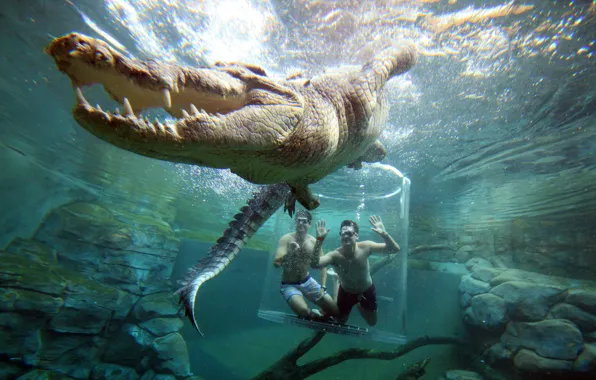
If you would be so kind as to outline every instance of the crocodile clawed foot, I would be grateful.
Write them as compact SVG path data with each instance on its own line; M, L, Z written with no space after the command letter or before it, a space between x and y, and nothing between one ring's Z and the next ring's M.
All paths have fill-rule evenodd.
M295 185L290 185L291 190L288 194L285 200L284 207L284 213L286 210L291 218L295 212L295 204L297 200L305 209L309 210L313 210L317 208L320 204L319 200L310 190L307 185L306 185L300 183Z
M358 170L362 169L362 161L358 160L352 163L347 165L347 168L353 168L354 170Z
M284 203L284 212L288 211L288 215L292 218L294 213L295 213L295 206L297 198L293 191L289 191Z

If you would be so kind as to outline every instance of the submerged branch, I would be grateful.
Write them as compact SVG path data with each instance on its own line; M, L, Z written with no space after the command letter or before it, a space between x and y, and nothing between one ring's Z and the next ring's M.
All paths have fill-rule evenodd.
M324 336L326 332L317 332L312 336L304 340L294 349L279 360L266 370L257 375L253 380L263 380L304 379L312 375L325 369L351 359L368 359L393 360L402 356L420 347L428 345L447 344L464 344L464 340L457 337L420 337L409 342L392 351L379 351L371 349L367 349L353 348L340 351L326 357L312 361L303 365L297 365L296 361L302 356L316 345Z
M283 360L288 360L294 363L294 364L304 355L311 349L320 342L323 337L324 337L325 333L324 331L319 331L309 338L304 340L293 350L284 356Z
M379 351L371 349L364 349L354 348L341 351L322 359L312 361L300 367L301 372L304 376L299 378L304 378L331 366L336 365L344 361L354 359L368 359L393 360L406 354L418 348L426 345L449 344L464 344L463 339L455 337L420 337L409 342L395 350L389 351Z

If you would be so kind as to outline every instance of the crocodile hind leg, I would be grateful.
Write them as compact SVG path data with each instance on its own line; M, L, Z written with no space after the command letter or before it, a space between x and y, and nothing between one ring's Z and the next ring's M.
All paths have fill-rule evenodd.
M377 139L368 149L365 153L354 162L347 165L348 168L352 168L359 171L362 167L362 162L366 162L370 163L379 162L385 158L387 154L386 150L382 143Z

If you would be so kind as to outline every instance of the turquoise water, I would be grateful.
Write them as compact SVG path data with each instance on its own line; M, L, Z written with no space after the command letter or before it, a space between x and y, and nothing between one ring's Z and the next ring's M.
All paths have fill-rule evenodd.
M269 298L279 311L288 311L275 286L280 273L270 270L270 253L280 234L272 217L228 268L201 288L197 300L197 317L206 338L201 338L185 319L180 333L184 340L160 350L153 345L160 337L176 335L176 329L154 335L156 327L141 323L162 318L179 327L171 301L158 306L163 315L134 311L142 299L155 294L172 295L187 269L204 256L257 187L227 171L159 161L121 150L90 135L77 124L70 113L76 101L70 82L43 51L52 39L74 31L107 41L139 60L156 59L179 65L209 65L219 61L237 61L261 65L271 77L282 78L299 71L309 78L348 64L359 66L388 43L408 38L419 46L419 62L410 72L387 83L390 116L381 138L389 154L384 161L412 180L408 218L399 217L400 175L366 164L362 170L343 168L310 187L322 200L312 217L326 220L332 232L323 249L336 248L339 223L346 218L360 221L363 239L378 240L366 222L370 215L381 215L388 230L411 254L406 273L396 263L378 276L379 295L394 299L380 304L385 326L401 334L404 318L391 313L406 309L406 337L462 335L471 346L461 350L451 345L423 347L395 361L350 360L314 375L312 379L394 379L406 366L431 356L425 379L436 379L447 370L462 369L491 373L492 368L476 356L501 340L509 323L540 322L547 319L570 320L582 342L570 342L576 351L555 356L569 372L549 374L555 378L596 373L578 355L595 351L594 325L554 309L570 304L596 321L594 304L556 294L532 298L549 302L536 307L544 314L536 317L508 298L506 316L490 331L470 323L471 297L489 293L501 283L468 265L471 259L485 259L499 274L508 270L504 283L529 281L570 294L579 289L593 289L596 276L596 107L595 78L596 11L594 1L508 3L496 1L319 2L315 1L72 1L9 1L0 6L0 253L2 266L0 308L0 377L16 378L34 369L46 369L77 378L118 378L117 371L127 371L121 378L187 373L164 367L181 359L195 375L208 379L249 379L264 370L313 332L258 319L257 312ZM386 344L329 334L304 359L316 359L350 347L392 349ZM84 90L86 99L109 110L119 106L98 85ZM484 277L479 289L462 288L462 278ZM99 363L115 365L122 352L132 355L123 367L102 367ZM513 356L500 363L506 378L514 366ZM355 311L349 323L364 324ZM168 117L159 109L150 116Z
M197 309L202 331L206 332L207 339L202 338L188 325L182 330L187 341L191 355L191 367L194 373L208 379L214 378L241 379L251 378L280 358L281 353L291 350L301 341L313 334L307 329L275 324L259 319L256 314L263 297L263 284L269 262L266 252L246 249L226 275L212 280L199 296ZM458 288L459 277L452 274L413 270L409 275L408 336L459 335L463 333L460 309L456 307L459 302L457 292L438 292L440 288ZM436 378L444 369L458 364L457 353L451 347L429 346L416 351L402 360L372 362L369 366L359 361L347 362L314 375L312 379L372 378L392 378L402 371L404 366L429 356L434 358L427 368L429 378ZM362 339L329 334L323 341L303 358L303 362L313 360L350 347L370 348L390 351L394 346ZM174 276L194 262L192 253L206 249L207 245L184 241L181 251L186 260L180 258L176 264ZM377 282L377 295L388 294L382 280ZM364 321L354 312L349 322L364 326ZM286 311L278 289L273 289L279 299L279 311ZM381 318L385 308L392 306L379 300Z

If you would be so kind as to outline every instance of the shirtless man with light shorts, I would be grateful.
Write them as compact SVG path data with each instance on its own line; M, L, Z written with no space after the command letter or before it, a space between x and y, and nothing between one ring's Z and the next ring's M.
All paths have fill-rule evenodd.
M311 213L301 209L295 215L296 231L285 235L280 239L274 260L272 265L282 268L282 276L281 293L292 310L300 317L318 320L325 320L332 316L337 318L339 311L336 304L326 291L325 283L327 274L325 268L321 268L321 280L322 286L308 274L308 266L316 267L322 254L322 245L328 231L325 227L325 223L320 220L317 224L317 239L307 233L312 221ZM317 309L311 310L306 302L305 297L323 310L324 315L320 314Z
M372 215L369 220L375 233L379 234L385 243L378 243L371 241L357 242L359 230L358 224L350 220L344 220L340 227L340 238L341 246L323 256L319 260L319 266L324 267L332 264L336 269L340 284L337 296L337 305L339 309L341 322L346 322L353 307L356 304L361 314L369 325L374 326L377 321L377 310L376 291L370 273L369 256L374 253L385 253L390 254L397 253L401 248L386 231L380 217ZM318 221L317 230L325 231L325 221Z

